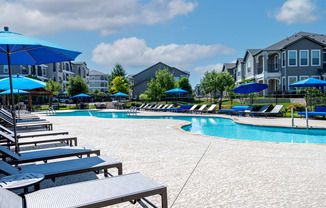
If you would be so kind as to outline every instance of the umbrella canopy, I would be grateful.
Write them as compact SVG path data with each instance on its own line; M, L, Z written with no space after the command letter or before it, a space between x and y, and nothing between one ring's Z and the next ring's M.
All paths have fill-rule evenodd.
M77 98L88 97L92 97L86 94L82 93L74 96L73 97L73 98Z
M268 85L266 84L262 84L253 82L249 82L251 83L244 84L238 87L233 90L234 93L247 94L252 93L259 92L268 88Z
M45 87L46 85L46 83L38 80L25 77L23 77L18 75L13 77L12 76L12 81L13 89L18 90L28 90ZM10 78L0 79L0 89L5 90L11 89L10 88Z
M15 65L37 65L49 63L67 61L71 61L75 59L81 52L76 51L65 48L55 44L50 43L46 41L41 40L24 36L20 34L9 31L9 28L5 27L5 31L0 31L0 65L9 65L8 61L7 54L10 53L10 64Z
M113 96L121 97L126 96L130 96L126 94L121 92L119 92L112 95Z
M13 90L13 94L28 94L29 92L23 90L15 89ZM7 90L0 93L0 94L5 95L11 94L11 90Z
M170 90L165 92L165 93L170 94L181 94L190 93L188 91L178 88L177 88Z
M80 52L68 49L55 44L33 38L26 37L21 35L21 34L10 32L8 27L4 27L4 31L0 32L0 65L8 65L9 76L10 84L12 107L13 112L12 114L13 118L13 122L16 152L18 152L18 143L16 123L15 115L14 110L14 100L13 91L12 74L11 65L37 65L51 63L56 62L69 61L73 61L80 53Z
M313 78L307 78L309 79L302 80L298 82L291 84L290 87L321 87L326 86L326 81L321 80Z

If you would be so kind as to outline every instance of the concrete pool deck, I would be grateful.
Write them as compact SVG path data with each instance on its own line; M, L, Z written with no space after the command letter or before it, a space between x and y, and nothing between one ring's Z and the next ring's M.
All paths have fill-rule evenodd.
M164 119L160 120L146 119L111 119L92 117L59 117L42 115L48 120L54 123L54 130L63 129L68 130L71 135L77 136L79 145L91 145L101 149L101 154L109 155L123 163L124 173L139 172L168 187L168 199L169 207L209 207L326 207L326 146L313 144L298 144L263 142L219 138L186 133L178 128L186 121ZM275 118L262 118L234 117L238 122L250 124L291 126L291 119ZM93 179L98 177L102 178L103 174L97 175L90 173L58 178L55 185ZM309 120L309 124L315 128L326 127L326 120ZM174 113L140 112L144 115L178 115ZM301 127L305 127L305 119L295 118L295 124ZM125 203L114 207L141 207ZM159 197L149 197L149 199L159 205ZM43 186L52 186L51 182L47 181Z

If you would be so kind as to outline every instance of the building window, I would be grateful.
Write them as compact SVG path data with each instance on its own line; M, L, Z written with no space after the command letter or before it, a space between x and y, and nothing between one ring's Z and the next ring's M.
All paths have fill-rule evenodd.
M309 61L309 55L308 50L300 50L300 66L308 66L309 64L308 59Z
M289 76L288 79L288 89L291 90L292 90L292 89L296 91L297 88L290 88L290 85L297 82L297 76Z
M248 61L247 64L247 73L250 73L251 71L251 61Z
M95 83L92 83L92 87L96 86L95 85Z
M314 75L316 76L311 76L311 78L320 79L320 76L318 76Z
M303 80L308 79L310 77L308 76L300 76L300 81Z
M285 91L286 89L286 81L285 77L282 77L282 90Z
M92 77L93 81L95 78L93 75Z
M324 52L323 55L323 62L326 62L326 52Z
M282 53L282 67L283 69L286 65L286 54L284 50Z
M311 65L314 66L319 66L320 64L320 50L311 50Z
M288 66L297 66L297 51L295 50L289 50L288 53Z
M178 82L180 79L180 77L174 77L174 81Z
M237 76L241 76L241 65L239 64L237 68Z

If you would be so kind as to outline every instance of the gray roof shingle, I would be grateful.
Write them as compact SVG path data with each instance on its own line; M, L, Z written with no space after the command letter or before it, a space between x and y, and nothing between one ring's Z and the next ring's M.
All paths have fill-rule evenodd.
M274 44L265 48L264 50L280 50L287 46L288 45L302 38L304 38L306 37L316 41L323 45L325 45L326 43L326 35L320 34L303 32L299 32Z

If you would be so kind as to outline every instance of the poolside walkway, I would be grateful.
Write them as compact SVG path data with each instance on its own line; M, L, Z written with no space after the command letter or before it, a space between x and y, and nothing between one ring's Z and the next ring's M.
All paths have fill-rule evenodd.
M186 133L177 128L186 122L184 121L164 119L160 120L146 119L134 120L130 119L109 119L93 117L46 117L46 119L54 123L54 129L66 129L73 135L78 136L79 145L91 145L101 149L101 154L107 154L123 163L124 173L139 172L168 187L168 197L169 207L214 207L326 207L326 145L276 143L217 138ZM235 117L239 122L255 124L271 124L291 126L291 119L240 118ZM70 176L57 179L55 185L91 179L104 176L90 173L77 176ZM326 127L326 121L309 121L315 127ZM295 119L296 125L305 126L305 119ZM169 115L169 113L145 112L146 115ZM129 202L114 207L134 207ZM159 205L158 197L149 198ZM52 186L50 180L45 186Z

